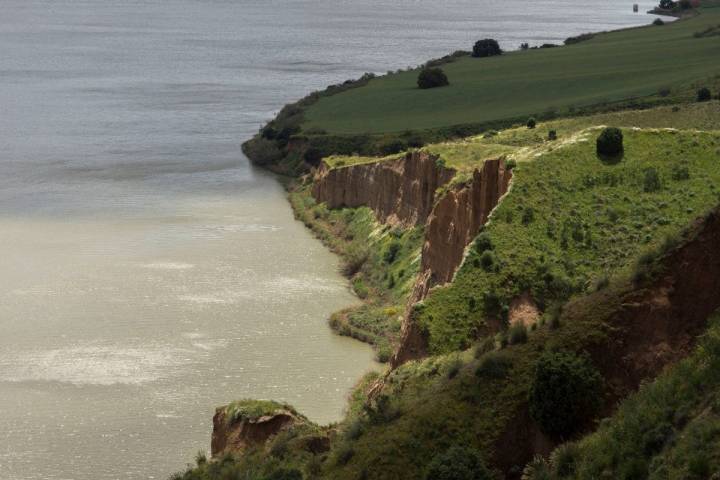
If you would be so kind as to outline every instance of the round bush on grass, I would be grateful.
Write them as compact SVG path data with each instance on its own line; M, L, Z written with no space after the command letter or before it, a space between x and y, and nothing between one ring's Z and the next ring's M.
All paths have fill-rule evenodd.
M708 88L704 87L704 88L699 89L697 93L697 101L699 102L703 102L711 100L712 96L710 91Z
M502 54L502 51L497 41L493 39L484 39L476 42L473 48L472 56L477 58L494 56Z
M596 144L597 154L602 156L611 157L616 157L622 154L624 150L623 141L623 135L621 130L614 127L609 127L604 129L597 139Z
M543 432L556 438L561 438L572 434L585 424L594 416L601 404L602 384L602 377L588 359L569 352L547 352L538 360L529 396L530 413Z
M535 119L536 118L530 117L528 120L526 125L528 129L534 129L536 126L537 123Z
M440 87L449 85L448 79L443 70L439 68L423 68L419 74L417 82L419 89L427 89Z

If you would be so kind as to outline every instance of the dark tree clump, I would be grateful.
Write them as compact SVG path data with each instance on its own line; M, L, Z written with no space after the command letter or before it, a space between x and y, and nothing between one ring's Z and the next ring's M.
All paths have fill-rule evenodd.
M477 451L468 447L454 446L442 453L435 455L429 465L425 478L427 480L491 480L494 478L492 474L486 466Z
M501 55L502 51L497 41L493 39L484 39L476 42L473 48L472 57L487 57Z
M439 68L423 68L418 77L417 84L420 89L428 89L450 85L447 77L443 70Z
M545 433L556 438L566 437L584 426L596 413L601 404L602 378L596 369L586 357L582 357L570 352L548 352L541 357L536 366L534 377L529 396L530 414Z
M699 102L703 102L711 100L712 96L711 92L708 88L704 87L704 88L699 89L697 93L697 101Z
M312 147L305 151L304 157L305 161L309 164L313 166L318 166L321 161L323 156L321 151L317 148Z
M535 128L537 123L535 119L536 118L530 117L527 122L526 125L528 129L533 129Z
M624 149L623 142L623 135L620 129L613 127L608 127L603 130L596 142L596 147L598 155L609 157L616 157L622 154Z

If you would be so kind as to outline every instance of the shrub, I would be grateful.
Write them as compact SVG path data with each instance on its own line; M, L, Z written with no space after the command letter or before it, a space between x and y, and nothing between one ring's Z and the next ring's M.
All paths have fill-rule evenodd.
M437 67L433 68L423 68L418 75L417 84L420 89L427 89L445 86L449 85L448 78L442 69Z
M401 244L396 240L392 240L385 251L383 258L386 264L390 264L394 263L397 258L397 256L401 249Z
M508 341L510 345L515 345L519 344L526 343L528 338L528 333L527 328L524 323L520 322L521 323L516 323L509 328L508 333Z
M596 149L598 155L610 157L616 157L622 154L624 149L623 142L623 135L620 129L613 127L608 127L603 130L596 141Z
M602 290L608 287L609 285L609 278L607 275L603 275L596 280L595 285L595 290L598 291Z
M462 446L453 446L444 452L434 456L429 465L425 477L426 480L492 480L493 476L484 463L478 452L468 447Z
M280 469L275 471L267 477L266 476L267 480L303 480L303 475L299 470L295 469Z
M351 250L346 254L345 262L342 268L342 272L346 277L351 277L361 270L368 258L369 254L367 249L358 247Z
M505 167L507 171L512 171L517 165L517 161L513 159L506 159L505 162Z
M380 153L384 155L392 155L401 152L407 148L407 145L401 140L397 138L389 138L391 139L386 139L378 143L377 148Z
M576 466L580 451L579 447L573 443L566 443L556 448L550 456L550 464L552 469L552 473L558 478L568 478L575 474Z
M520 480L553 480L547 463L541 455L536 455L525 467Z
M536 118L530 117L527 121L526 125L528 129L533 129L535 128L537 123L535 119Z
M488 352L482 359L475 373L477 377L492 379L501 379L506 377L508 372L512 366L512 359L504 352Z
M501 55L502 51L497 41L493 39L484 39L476 42L473 48L472 56L477 58L494 56Z
M319 165L321 161L323 156L321 151L317 148L312 147L305 151L304 157L305 161L309 164L313 166Z
M496 257L493 252L488 250L483 253L480 258L480 263L483 269L484 270L489 272L495 270L497 261L496 262Z
M703 102L708 101L712 99L712 95L709 89L705 87L703 87L697 91L697 101L699 102Z
M559 438L572 434L585 424L594 416L601 404L602 377L586 357L582 357L570 352L547 352L541 356L536 365L534 376L529 395L530 414L540 427L542 431L551 436Z
M677 165L673 167L672 174L672 179L678 181L688 180L690 177L690 173L688 167L685 165Z
M557 134L556 130L550 130L548 133L548 140L552 141L557 140Z
M658 172L654 167L650 167L645 170L643 182L643 188L644 192L649 193L655 192L660 190L662 186L660 178Z
M664 25L665 23L662 19L658 18L657 18L653 21L653 25L660 26Z
M659 5L659 7L663 9L668 10L672 9L676 3L672 0L660 0Z
M480 254L488 250L493 250L493 245L491 239L488 233L484 232L479 234L475 241L474 246L475 251Z
M531 207L527 207L523 212L522 221L523 225L528 225L534 221L534 209Z

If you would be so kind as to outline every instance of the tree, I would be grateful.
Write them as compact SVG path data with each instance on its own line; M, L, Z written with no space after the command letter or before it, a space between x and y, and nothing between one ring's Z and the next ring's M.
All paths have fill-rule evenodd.
M659 5L661 9L670 10L674 7L674 3L673 0L660 0Z
M484 39L476 42L473 48L472 57L488 57L492 56L501 55L502 51L497 41L493 39Z
M419 89L428 89L450 85L448 79L443 70L439 68L423 68L419 74L417 82Z
M620 129L613 127L609 127L604 129L598 138L597 137L596 146L597 154L602 156L615 157L623 153L624 148L623 143L623 135Z
M453 446L444 452L436 455L434 457L430 463L424 480L493 480L492 474L485 465L482 459L477 451L471 448L462 446Z
M712 96L711 92L710 91L707 87L702 87L704 88L699 89L697 93L697 101L699 102L703 102L711 100Z
M529 395L530 416L537 422L543 432L556 438L564 437L573 433L583 426L594 416L601 404L602 378L596 369L586 357L577 355L571 352L547 352L541 356L537 363Z
M556 130L550 130L548 133L548 140L552 141L557 140L557 134Z
M528 129L534 129L536 126L537 123L535 119L536 118L530 117L528 120L526 125Z

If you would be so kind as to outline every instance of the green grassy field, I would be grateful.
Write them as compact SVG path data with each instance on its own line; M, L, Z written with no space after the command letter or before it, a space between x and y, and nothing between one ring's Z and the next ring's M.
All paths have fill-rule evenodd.
M449 87L426 90L416 88L417 70L375 78L365 86L322 98L306 109L303 130L320 129L337 134L379 133L418 130L527 116L555 109L562 112L569 109L657 94L660 90L671 89L671 94L682 90L689 96L703 81L720 73L720 36L695 38L693 34L720 23L720 7L703 8L699 16L662 26L651 26L601 34L585 42L560 48L510 52L500 57L478 59L466 57L443 66L451 82Z

